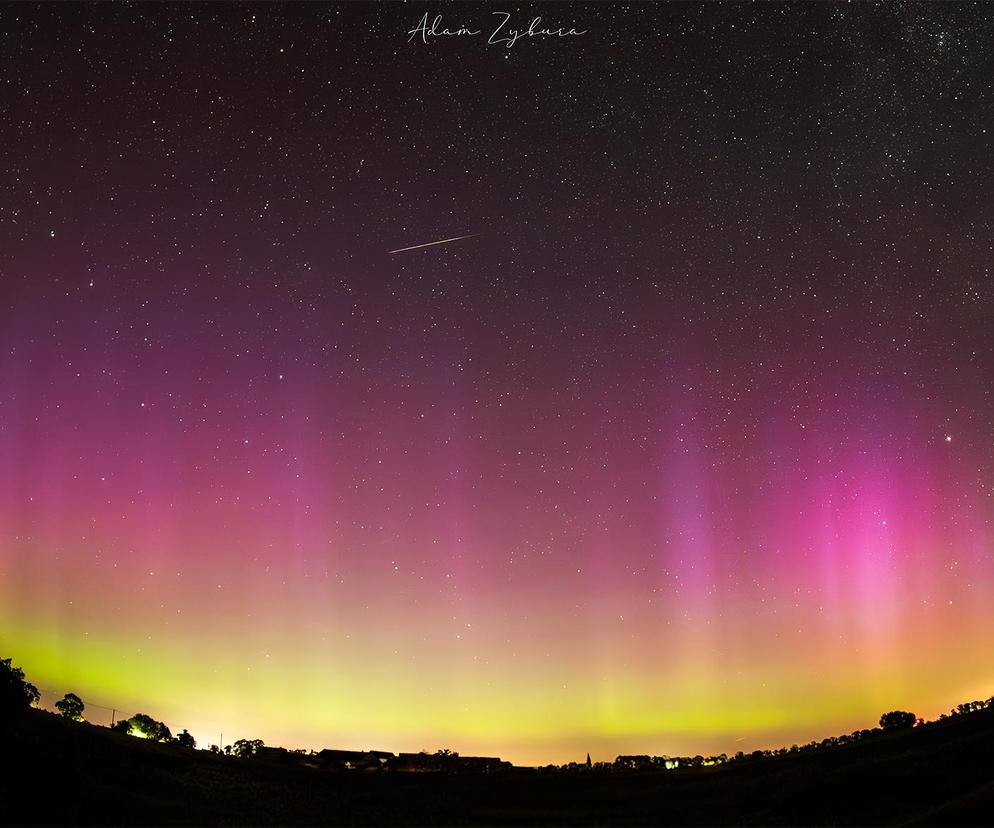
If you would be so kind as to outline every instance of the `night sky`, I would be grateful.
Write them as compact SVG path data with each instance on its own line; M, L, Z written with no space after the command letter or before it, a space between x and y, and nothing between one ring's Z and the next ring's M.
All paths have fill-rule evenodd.
M927 717L994 692L994 285L991 274L994 203L994 8L982 5L263 5L0 5L0 646L48 695L74 691L89 703L152 715L206 743L254 737L286 747L456 750L530 763L777 747L874 725L884 710L908 709ZM586 33L487 45L503 10L523 29L533 16ZM424 14L482 34L409 38ZM462 240L395 253L397 249L470 234Z

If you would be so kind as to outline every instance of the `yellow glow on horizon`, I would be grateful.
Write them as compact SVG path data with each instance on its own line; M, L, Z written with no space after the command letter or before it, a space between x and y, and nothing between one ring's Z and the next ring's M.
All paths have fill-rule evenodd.
M87 701L89 719L107 723L113 706L121 717L144 711L178 731L187 727L201 747L250 737L289 748L383 749L396 752L449 747L463 754L497 755L519 764L563 763L591 752L600 762L619 754L685 755L731 753L741 748L774 748L874 726L885 709L908 709L930 719L960 702L989 697L994 691L994 672L978 670L994 636L980 627L957 648L946 647L938 636L916 638L915 661L903 661L885 649L869 658L841 647L814 655L758 649L755 658L725 664L710 659L707 640L691 640L675 667L646 661L624 680L620 665L564 659L549 667L533 656L485 665L452 651L428 652L419 660L364 658L362 650L328 648L327 656L299 641L292 652L272 650L272 659L257 655L252 637L233 639L226 652L188 635L150 639L141 627L122 630L91 627L91 635L67 635L60 626L25 622L0 606L0 654L13 656L32 682L50 693L75 692Z

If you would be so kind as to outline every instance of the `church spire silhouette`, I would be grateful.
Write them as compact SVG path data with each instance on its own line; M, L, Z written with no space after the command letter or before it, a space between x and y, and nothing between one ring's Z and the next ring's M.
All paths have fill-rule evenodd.
M586 767L589 768L592 766L591 759L589 752L588 751L586 758Z

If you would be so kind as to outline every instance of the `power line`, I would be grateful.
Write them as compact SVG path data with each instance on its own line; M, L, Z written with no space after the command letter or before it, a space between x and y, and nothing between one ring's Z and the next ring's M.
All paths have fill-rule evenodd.
M110 720L111 726L116 723L117 717L116 715L119 708L88 701L80 697L85 709L96 708L110 713ZM40 694L44 694L56 700L63 698L67 694L48 688L34 685ZM53 713L54 705L54 701L51 704L41 705ZM219 746L222 750L224 748L223 739L223 733L221 733L221 742Z

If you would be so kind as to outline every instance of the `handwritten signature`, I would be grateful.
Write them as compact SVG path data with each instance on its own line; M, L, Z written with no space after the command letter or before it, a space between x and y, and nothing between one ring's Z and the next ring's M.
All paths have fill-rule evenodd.
M581 36L589 31L560 26L554 28L542 27L542 16L533 17L525 29L513 28L510 24L512 14L499 11L490 13L500 19L495 28L491 31L487 40L487 45L502 45L509 49L515 45L521 38L539 38ZM429 14L425 13L416 26L407 32L409 43L419 37L423 43L428 43L430 38L450 36L480 36L484 30L474 30L465 25L452 29L442 26L442 15L438 14L429 23Z

